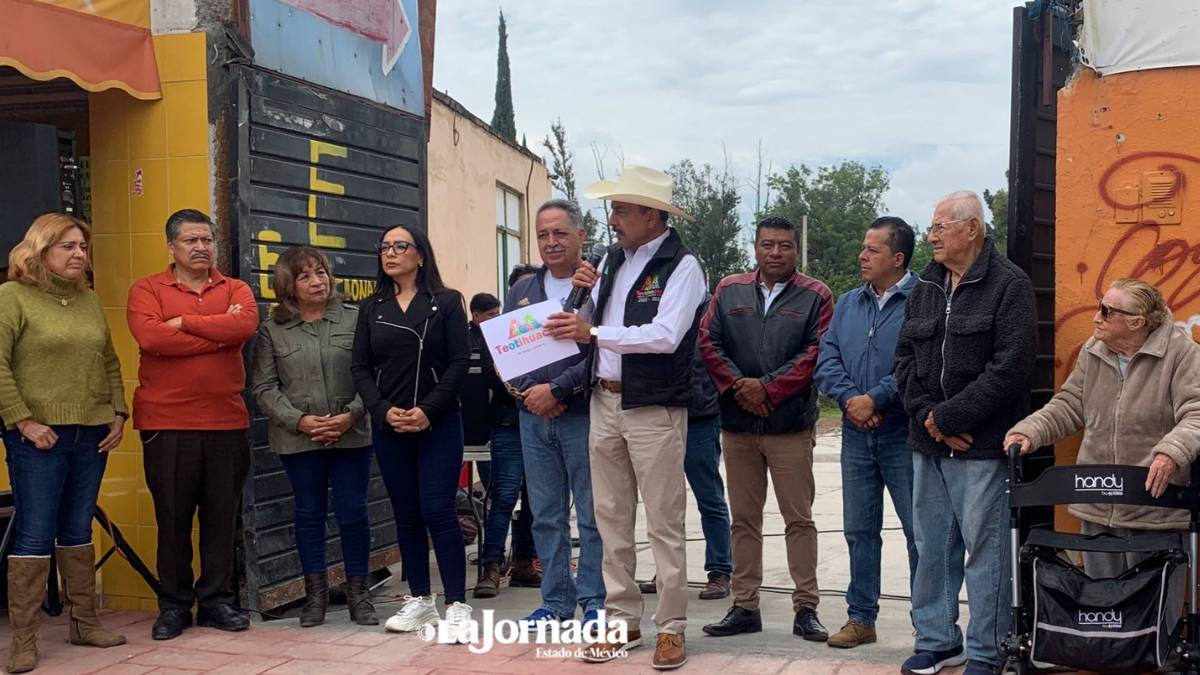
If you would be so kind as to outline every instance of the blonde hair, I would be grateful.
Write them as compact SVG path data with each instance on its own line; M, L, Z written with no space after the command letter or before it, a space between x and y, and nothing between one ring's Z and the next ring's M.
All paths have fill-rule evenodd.
M52 272L45 266L44 259L46 251L60 241L67 231L77 227L83 235L85 242L90 246L92 236L90 228L84 221L68 215L56 213L47 213L35 219L20 242L10 251L8 263L8 279L45 290L50 288ZM91 270L91 258L89 250L84 274L76 281L80 289L85 290L91 287L86 272Z
M1113 281L1110 287L1123 289L1133 306L1129 310L1146 319L1148 329L1152 332L1162 325L1167 320L1168 310L1164 297L1156 287L1142 280L1127 278L1123 278Z

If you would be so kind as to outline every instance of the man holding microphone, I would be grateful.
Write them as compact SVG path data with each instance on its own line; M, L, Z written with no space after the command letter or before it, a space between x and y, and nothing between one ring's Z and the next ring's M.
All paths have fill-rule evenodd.
M611 201L609 224L618 242L600 264L601 273L585 261L575 273L574 285L591 289L596 308L591 317L569 313L552 314L546 325L548 335L595 346L591 356L590 463L596 523L603 543L603 570L608 618L627 622L628 640L625 644L599 643L588 647L583 659L592 662L606 662L641 644L642 597L634 577L636 568L635 528L638 485L642 487L648 534L657 572L658 602L653 618L658 632L652 666L660 670L679 668L687 661L684 637L687 603L684 516L686 504L683 461L697 331L697 309L707 296L704 275L697 258L684 246L677 231L667 225L668 214L692 218L671 204L672 180L668 174L644 167L626 166L617 181L600 181L585 190L586 197Z

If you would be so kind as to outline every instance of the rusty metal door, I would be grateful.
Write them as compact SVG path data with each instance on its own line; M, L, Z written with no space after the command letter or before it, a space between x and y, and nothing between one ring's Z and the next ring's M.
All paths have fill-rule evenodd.
M384 230L396 224L426 226L426 126L419 118L357 98L257 68L238 65L234 76L236 124L230 126L237 167L234 192L236 274L253 288L264 318L274 297L271 272L278 255L290 245L306 244L321 248L331 260L341 291L353 303L372 294L378 259L373 248ZM243 605L265 611L303 596L302 572L294 541L292 488L276 455L267 446L266 419L252 408L253 464L245 494L241 590ZM377 466L373 466L368 497L372 538L371 570L399 561L391 509ZM344 576L336 527L330 512L326 556L334 580Z

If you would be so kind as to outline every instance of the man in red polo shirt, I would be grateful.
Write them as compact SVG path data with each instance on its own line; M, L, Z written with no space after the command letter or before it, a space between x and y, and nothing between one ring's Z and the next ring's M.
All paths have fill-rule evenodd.
M172 639L192 624L192 605L198 604L196 624L232 631L248 629L249 620L233 608L236 523L250 460L248 436L249 414L241 396L246 383L241 346L257 331L258 313L252 292L244 282L224 276L215 268L216 228L209 216L190 208L170 215L165 226L172 262L164 272L139 279L130 290L127 312L129 327L140 348L139 383L134 396L134 427L141 432L146 479L154 502L158 527L157 569L162 590L159 599L160 615L152 630L153 639ZM199 515L201 575L193 582L191 528L197 510Z

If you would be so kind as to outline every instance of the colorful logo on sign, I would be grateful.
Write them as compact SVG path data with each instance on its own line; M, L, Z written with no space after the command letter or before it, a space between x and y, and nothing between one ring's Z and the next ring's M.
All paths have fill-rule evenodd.
M656 302L661 299L663 291L658 275L652 275L646 277L639 288L635 292L635 298L637 302Z
M542 328L542 326L531 314L527 314L518 321L515 318L510 321L509 330L509 338L511 339L523 335L530 334Z

